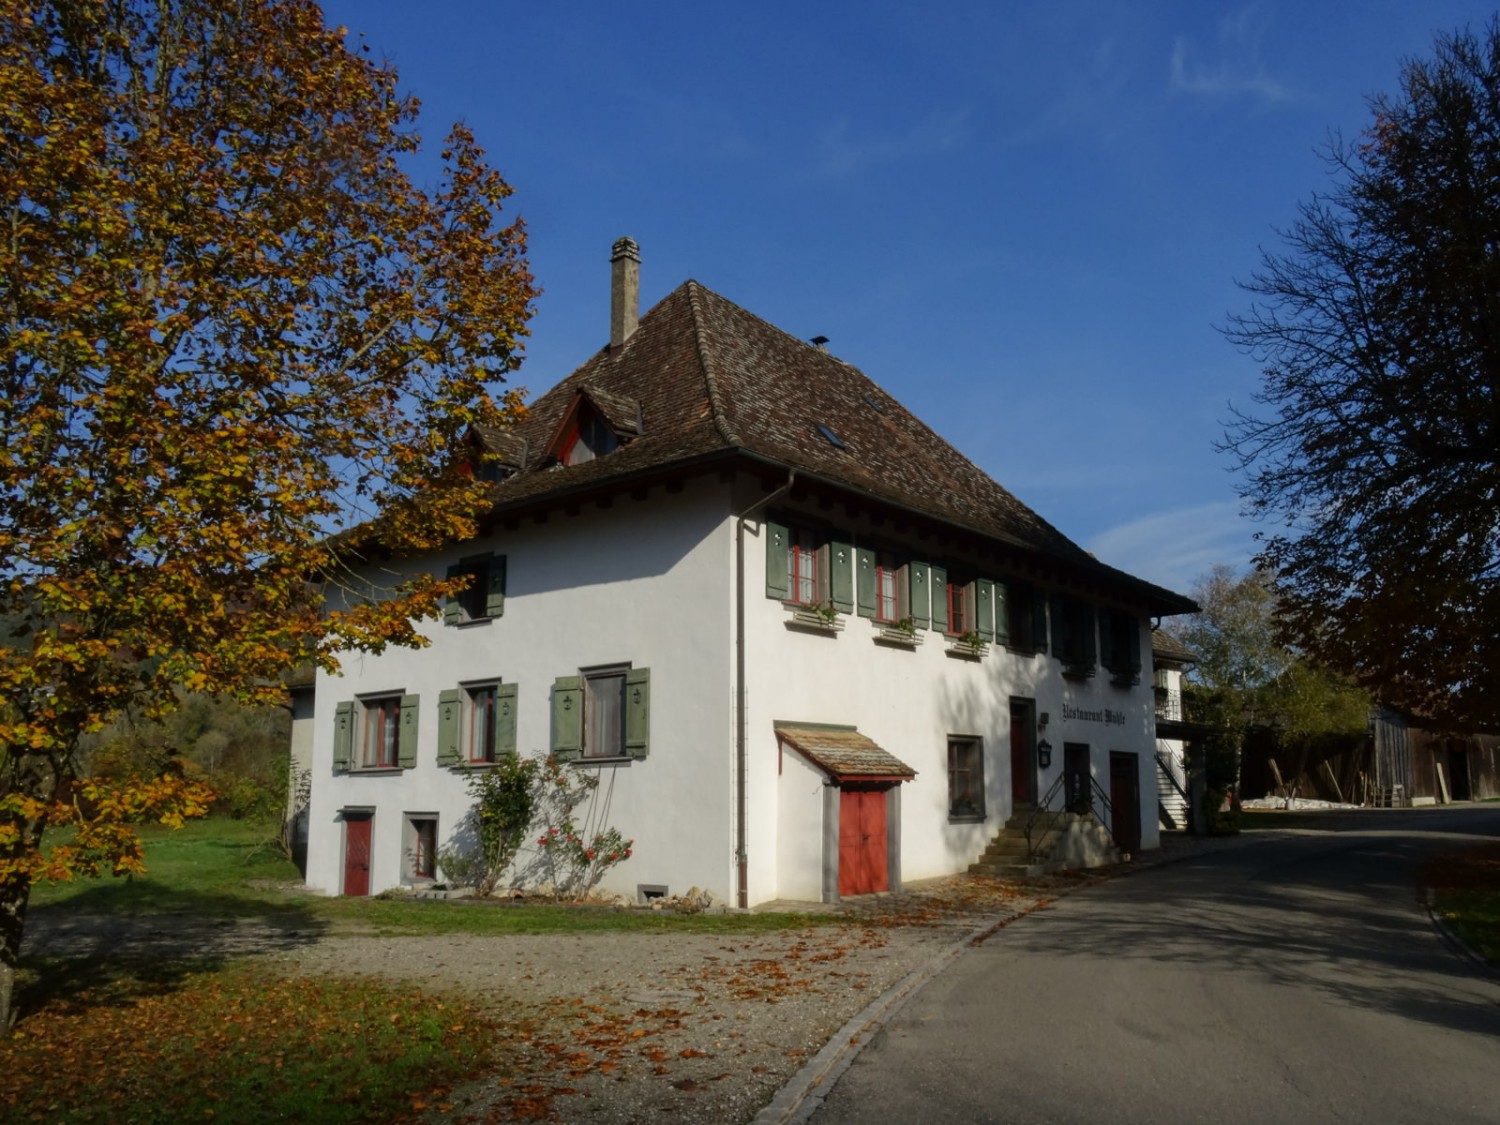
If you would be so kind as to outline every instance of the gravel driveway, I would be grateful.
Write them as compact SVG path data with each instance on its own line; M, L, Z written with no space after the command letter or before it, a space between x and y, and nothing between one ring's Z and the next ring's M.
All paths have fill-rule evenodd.
M895 986L968 941L1068 891L1108 875L1098 872L1021 885L961 875L909 884L903 894L847 902L835 924L745 935L603 933L550 936L383 936L286 930L254 922L186 918L94 919L75 917L33 926L27 941L52 956L255 957L287 976L370 975L478 999L502 1023L501 1072L448 1094L428 1111L431 1121L551 1121L728 1123L749 1121L854 1017Z

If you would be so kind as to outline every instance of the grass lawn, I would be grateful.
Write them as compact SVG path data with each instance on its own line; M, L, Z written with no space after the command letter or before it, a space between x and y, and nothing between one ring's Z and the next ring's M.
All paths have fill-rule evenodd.
M153 825L142 828L147 874L141 877L84 880L34 887L31 903L34 916L74 913L134 916L146 914L187 914L230 917L259 917L316 929L383 934L463 933L485 935L613 931L745 933L838 922L827 915L748 914L694 915L567 905L431 900L331 897L306 893L296 868L268 845L271 829L226 819L193 821L176 831Z
M1423 864L1423 883L1434 892L1436 909L1447 923L1457 931L1467 944L1492 964L1500 968L1500 842L1432 856Z

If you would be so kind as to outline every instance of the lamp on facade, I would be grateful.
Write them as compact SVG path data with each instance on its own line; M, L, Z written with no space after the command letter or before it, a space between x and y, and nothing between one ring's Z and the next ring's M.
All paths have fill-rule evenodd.
M1049 768L1051 764L1052 746L1046 739L1042 739L1037 745L1038 767L1044 770Z

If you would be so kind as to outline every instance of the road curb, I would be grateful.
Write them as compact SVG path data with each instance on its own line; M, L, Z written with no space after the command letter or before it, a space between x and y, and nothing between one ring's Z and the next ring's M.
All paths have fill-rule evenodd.
M953 945L901 979L843 1025L808 1062L793 1075L751 1121L751 1125L798 1125L812 1117L869 1040L894 1016L915 993L970 948L985 942L1001 929L1061 898L1098 883L1081 883L1074 887L1058 888L1046 898L1025 909L989 917ZM1170 864L1257 841L1252 834L1210 849L1183 851L1168 857L1117 869L1100 882Z
M1462 960L1467 961L1478 974L1493 981L1500 982L1500 969L1491 964L1472 947L1463 938L1441 915L1436 907L1433 894L1430 888L1424 888L1424 906L1430 922L1454 954Z
M843 1025L814 1057L794 1074L752 1120L752 1125L789 1125L807 1121L817 1110L868 1041L925 984L945 969L968 949L1017 919L1042 908L1047 902L1041 902L1022 910L990 917L968 934L893 985Z

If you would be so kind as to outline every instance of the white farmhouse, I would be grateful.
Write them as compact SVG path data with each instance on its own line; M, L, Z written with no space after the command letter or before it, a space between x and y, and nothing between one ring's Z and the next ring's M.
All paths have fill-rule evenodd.
M1158 846L1155 715L1150 669L1150 618L1193 610L1188 599L1102 564L1013 497L855 368L689 280L638 319L636 244L625 238L614 245L611 341L507 429L476 434L494 478L493 507L478 536L436 556L370 565L390 581L407 568L472 573L475 582L422 629L430 648L345 655L341 675L317 674L311 722L308 884L328 893L363 894L439 877L432 856L458 829L469 807L461 763L549 752L601 777L588 814L635 839L633 858L609 872L603 887L636 899L701 887L740 907L777 899L830 900L968 868L1008 817L1037 803L1090 802L1123 851Z

